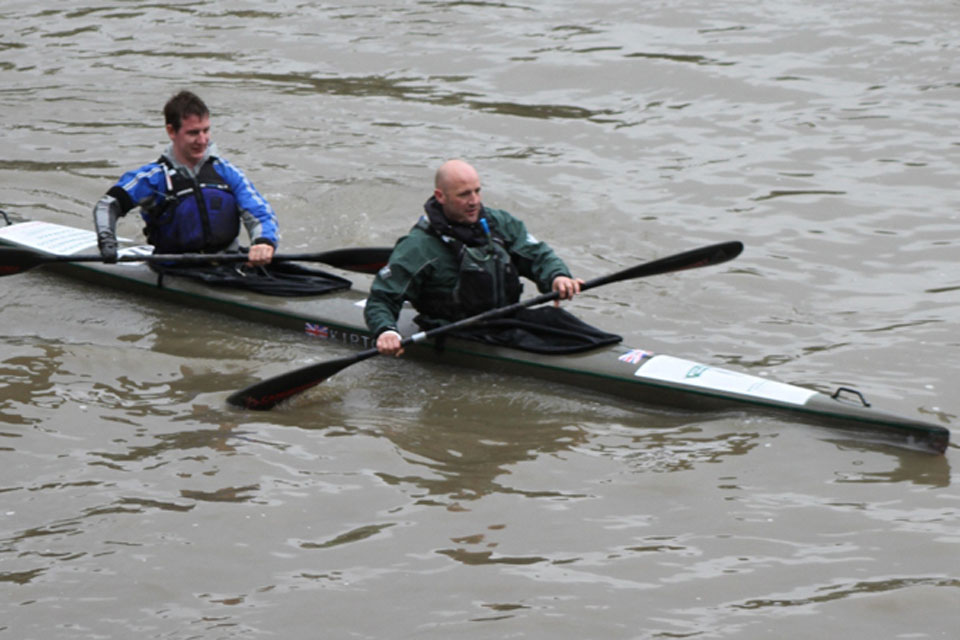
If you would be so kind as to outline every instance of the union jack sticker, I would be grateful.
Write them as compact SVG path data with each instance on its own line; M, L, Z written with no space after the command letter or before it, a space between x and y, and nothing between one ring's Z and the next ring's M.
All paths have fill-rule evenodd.
M310 323L305 323L305 331L308 335L319 338L325 339L329 339L329 328L318 324Z
M640 349L632 349L618 357L618 360L630 364L635 364L639 363L645 359L653 356L653 353Z

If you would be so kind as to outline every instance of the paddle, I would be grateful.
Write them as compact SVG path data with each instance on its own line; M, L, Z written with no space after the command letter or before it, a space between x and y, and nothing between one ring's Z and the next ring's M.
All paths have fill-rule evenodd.
M375 273L386 264L392 249L388 247L371 247L367 248L345 248L316 253L286 254L277 254L271 259L275 262L299 261L304 262L319 262L346 270L371 274ZM98 254L80 255L53 255L23 247L0 247L0 276L14 275L45 264L68 262L103 262L103 258ZM196 264L216 262L223 263L245 262L249 259L243 253L221 253L219 254L176 254L122 255L118 257L118 262L160 262L170 264Z
M231 405L256 410L268 410L280 402L316 385L349 366L380 354L376 348L370 348L354 355L311 365L258 382L230 395L227 400ZM743 251L743 244L737 240L692 250L639 265L605 276L588 281L581 286L581 291L624 280L719 264L737 257ZM554 300L560 296L557 292L548 292L528 300L497 308L423 332L419 332L402 340L401 345L405 347L485 320L511 313L525 307L530 307Z

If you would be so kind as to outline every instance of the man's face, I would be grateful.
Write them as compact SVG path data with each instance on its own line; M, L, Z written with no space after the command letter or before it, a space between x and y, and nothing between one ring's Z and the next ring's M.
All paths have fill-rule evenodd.
M210 116L201 116L189 115L182 119L180 130L175 131L170 123L166 127L168 135L173 144L173 149L176 159L192 168L203 158L210 141Z
M480 195L481 187L479 177L472 169L459 171L448 179L442 187L435 190L435 197L442 206L446 217L452 222L463 224L474 224L478 219L483 206Z

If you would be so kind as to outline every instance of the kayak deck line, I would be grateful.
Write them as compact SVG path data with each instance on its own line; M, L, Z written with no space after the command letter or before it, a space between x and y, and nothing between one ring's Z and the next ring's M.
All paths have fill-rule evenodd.
M408 355L422 360L545 379L624 398L644 404L693 412L757 411L804 422L870 432L912 449L943 454L949 443L950 430L943 426L875 409L855 390L843 386L832 395L815 390L621 344L563 356L538 354L449 337L439 345L429 341L408 346ZM308 337L364 350L374 346L361 311L367 294L354 289L300 298L280 298L234 289L211 288L199 282L167 273L158 287L158 277L145 262L126 262L115 264L58 262L46 268L108 288L159 297L173 302L301 332ZM0 244L24 247L57 255L71 255L97 248L94 232L35 220L0 226ZM402 334L411 335L420 329L413 323L414 311L405 307L399 322ZM123 255L142 255L150 247L137 246L120 249Z

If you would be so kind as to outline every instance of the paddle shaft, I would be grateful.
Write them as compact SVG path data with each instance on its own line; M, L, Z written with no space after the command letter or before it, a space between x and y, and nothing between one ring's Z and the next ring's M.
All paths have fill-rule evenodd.
M370 348L352 356L310 365L254 384L229 396L227 400L230 404L251 409L268 410L280 402L316 385L345 368L380 354L376 348ZM581 285L581 291L620 281L723 263L736 257L744 250L741 242L733 241L700 248L656 260L588 281ZM401 346L407 346L490 319L512 313L523 308L539 305L559 298L559 292L551 291L527 300L489 310L485 312L406 337L401 342Z
M316 253L277 254L272 257L272 262L319 262L348 270L364 273L376 273L387 261L392 250L388 247L370 247L368 248L345 248ZM0 275L12 275L41 265L54 263L105 262L100 254L62 255L48 254L23 247L0 247ZM117 262L144 262L174 264L194 264L247 262L249 258L244 253L192 254L162 254L124 255L118 256Z
M631 279L725 262L739 255L743 247L741 242L728 242L689 251L646 263L587 281L580 286L581 292L604 285ZM558 299L560 294L556 291L550 291L530 299L494 309L423 332L413 334L401 342L402 346L423 341L444 333L462 328L497 317L510 314L523 308L537 306Z
M234 253L205 254L201 253L191 253L189 254L161 254L127 255L118 256L117 262L131 262L202 263L218 262L225 263L246 262L250 259L246 254ZM44 256L44 262L104 262L102 256L94 254L72 256L66 255ZM325 253L306 253L302 254L276 254L272 257L272 261L308 261L323 262L326 255Z

